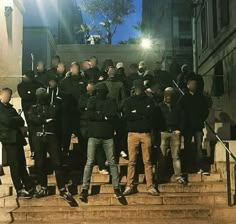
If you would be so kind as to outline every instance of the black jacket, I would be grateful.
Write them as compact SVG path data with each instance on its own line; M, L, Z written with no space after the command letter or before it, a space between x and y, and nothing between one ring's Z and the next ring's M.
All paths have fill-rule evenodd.
M164 121L163 124L163 129L164 131L173 130L171 131L178 130L183 131L184 120L183 111L179 105L178 104L174 104L169 106L164 102L163 102L159 104L160 108L161 109Z
M113 98L116 102L118 106L118 110L119 109L121 108L121 104L126 97L126 91L123 82L120 81L114 77L109 77L105 82L106 85L108 89L108 97Z
M184 132L186 133L192 131L201 131L204 127L204 123L208 116L209 112L209 110L207 100L205 96L200 94L195 94L193 95L188 92L180 99L180 106L182 107L185 121L184 122Z
M26 145L26 142L20 129L20 128L24 126L24 122L23 118L19 115L18 114L11 104L8 104L6 105L0 102L0 142L2 142L4 144L15 144Z
M98 82L98 80L100 76L100 71L96 66L95 68L91 68L87 70L84 72L85 76L86 79L89 80L96 82Z
M87 107L88 113L89 122L88 123L88 137L107 139L113 138L114 134L114 123L116 119L118 114L117 109L116 102L112 99L108 97L105 99L100 99L96 96L94 96L89 99Z
M35 80L43 86L46 87L48 84L48 77L46 71L42 72L40 72L36 71L36 75Z
M157 108L156 107L152 98L149 97L145 94L138 96L135 95L130 97L124 101L123 109L124 115L126 119L128 132L149 133L154 127L155 129L156 121L156 117L155 113Z
M55 107L49 104L44 105L38 104L36 104L31 107L28 113L29 121L29 123L31 124L31 128L32 134L34 137L38 131L39 132L43 133L48 132L56 134L56 112ZM48 122L46 120L49 119L53 119L52 121Z
M43 86L42 85L42 84L34 80L33 81L25 82L27 81L22 81L22 82L18 84L17 88L19 95L21 98L21 102L23 111L28 111L32 105L34 105L36 102L36 94L35 94L37 89Z

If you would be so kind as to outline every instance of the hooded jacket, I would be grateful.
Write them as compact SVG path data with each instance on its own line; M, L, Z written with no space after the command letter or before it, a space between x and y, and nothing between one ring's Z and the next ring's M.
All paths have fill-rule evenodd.
M107 139L113 138L114 134L114 123L116 119L118 114L117 107L115 100L111 99L112 98L107 97L108 91L108 89L105 83L100 83L96 85L96 96L89 98L88 105L87 104L88 118L88 137Z

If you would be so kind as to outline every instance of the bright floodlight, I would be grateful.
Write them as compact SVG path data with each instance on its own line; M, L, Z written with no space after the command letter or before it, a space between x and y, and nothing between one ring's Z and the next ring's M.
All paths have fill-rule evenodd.
M145 49L150 49L152 46L152 41L150 40L151 39L145 38L141 40L141 46Z

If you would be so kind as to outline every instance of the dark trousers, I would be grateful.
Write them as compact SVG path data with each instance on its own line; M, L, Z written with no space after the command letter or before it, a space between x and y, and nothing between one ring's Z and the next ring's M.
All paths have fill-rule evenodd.
M204 169L204 160L202 147L203 133L202 131L193 131L189 130L187 134L184 135L184 147L183 164L184 170L185 172L192 171L195 167L197 170ZM194 138L194 144L192 144L192 138Z
M45 166L47 155L48 152L49 154L54 171L55 169L55 173L57 184L59 189L61 189L65 187L65 181L61 164L60 159L60 157L58 147L58 143L56 135L47 135L45 136L39 136L41 137L35 136L33 137L35 149L35 164L37 171L37 176L39 184L43 187L47 187L47 173L45 169L46 165Z
M22 145L12 144L3 144L3 147L6 149L7 153L7 157L8 163L10 167L11 176L13 183L13 184L17 192L18 191L25 187L27 191L28 190L33 187L33 182L28 173L26 167L26 162L25 158L24 149Z
M28 131L28 138L31 152L34 152L34 146L32 136L32 129L31 125L29 121L28 115L28 111L24 111L24 114L27 125Z

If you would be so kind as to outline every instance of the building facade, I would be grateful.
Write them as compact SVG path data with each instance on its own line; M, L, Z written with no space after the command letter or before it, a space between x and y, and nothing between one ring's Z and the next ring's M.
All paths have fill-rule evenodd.
M1 26L0 39L1 42L0 47L0 88L8 86L14 90L16 89L16 85L20 80L19 76L21 75L22 63L22 52L23 30L23 16L24 8L21 0L0 0L0 28Z
M236 120L236 103L235 99L236 95L236 22L236 0L203 0L198 2L195 6L196 36L196 46L195 44L196 54L195 61L199 74L203 75L205 82L205 91L212 95L214 103L213 106L216 112L216 117L223 122L228 122L232 125L234 125Z
M165 61L168 69L169 63L174 59L176 59L180 65L186 63L192 66L192 24L192 6L191 1L181 0L143 0L143 11L142 20L143 34L153 39L162 40L165 44L166 54Z

